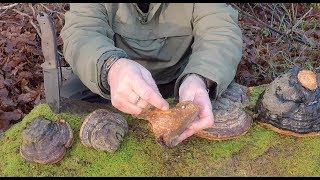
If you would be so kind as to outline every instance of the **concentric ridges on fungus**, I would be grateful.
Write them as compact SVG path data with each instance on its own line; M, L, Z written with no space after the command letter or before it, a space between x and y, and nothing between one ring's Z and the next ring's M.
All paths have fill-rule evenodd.
M44 164L52 164L57 162L61 160L65 153L67 147L70 147L73 141L73 131L68 123L63 120L57 122L53 122L48 120L41 116L39 116L27 124L26 128L22 131L22 135L23 141L20 147L20 153L22 157L28 161L33 162Z
M83 145L87 147L92 147L99 151L105 151L112 152L116 151L119 147L124 135L128 132L128 125L126 120L119 114L111 112L105 109L99 109L94 111L85 117L85 119L81 126L80 131L80 138Z

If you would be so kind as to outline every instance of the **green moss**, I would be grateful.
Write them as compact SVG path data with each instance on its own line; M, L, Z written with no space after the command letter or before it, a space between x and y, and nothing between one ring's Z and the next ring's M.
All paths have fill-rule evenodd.
M142 120L136 119L128 115L124 115L128 122L129 126L129 131L120 147L115 153L99 152L93 149L85 147L80 143L79 136L79 131L83 117L66 113L55 115L46 104L41 104L36 107L20 122L16 124L0 137L0 176L319 176L320 152L320 137L300 138L278 134L270 130L261 127L254 123L247 133L234 139L219 141L210 141L199 137L193 136L187 139L174 148L165 148L158 145L146 121ZM43 165L25 162L21 157L19 153L19 147L21 143L21 132L28 122L38 115L43 115L47 118L53 120L60 118L64 118L72 126L75 138L72 147L67 150L64 159L57 164L49 165ZM259 94L264 90L264 86L254 88L251 92L251 107L255 103ZM168 101L172 104L174 100L170 99Z
M260 94L265 90L266 86L267 85L261 85L250 89L250 97L249 106L252 107L255 105L258 99Z

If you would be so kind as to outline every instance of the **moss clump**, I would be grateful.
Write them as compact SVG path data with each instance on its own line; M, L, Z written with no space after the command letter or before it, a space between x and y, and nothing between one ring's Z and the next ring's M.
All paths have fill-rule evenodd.
M250 99L249 104L250 107L253 107L256 103L260 95L265 90L267 85L259 85L261 86L250 87L249 90Z
M101 152L85 147L80 143L79 136L79 130L82 122L83 116L65 113L55 115L46 104L41 104L36 107L20 122L16 124L2 135L0 137L0 176L319 176L320 174L320 137L300 138L281 135L259 126L254 123L247 133L234 139L221 141L210 141L199 137L193 136L182 142L176 147L170 149L159 146L155 141L155 139L146 121L133 118L128 115L124 115L128 122L129 127L129 131L120 147L115 153ZM19 147L21 143L21 131L35 116L43 115L47 118L53 121L63 117L73 127L75 140L72 147L68 149L63 160L56 164L50 165L42 165L25 162L19 154ZM253 106L258 96L265 88L262 87L251 89L251 104Z

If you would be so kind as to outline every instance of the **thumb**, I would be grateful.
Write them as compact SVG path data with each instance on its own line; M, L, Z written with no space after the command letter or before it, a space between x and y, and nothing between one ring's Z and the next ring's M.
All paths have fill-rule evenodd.
M179 91L179 102L186 101L193 101L195 96L195 91L193 90L192 89L191 85L188 83L183 82L180 86Z
M165 110L169 109L169 105L167 101L165 100L154 91L146 81L142 78L137 78L133 84L133 91L144 100L159 109Z

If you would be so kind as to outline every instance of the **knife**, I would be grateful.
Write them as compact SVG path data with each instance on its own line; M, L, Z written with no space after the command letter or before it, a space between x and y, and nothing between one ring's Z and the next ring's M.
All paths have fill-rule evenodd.
M44 85L45 97L46 101L51 109L56 113L60 113L60 87L62 82L62 78L60 62L58 56L57 43L56 34L51 17L44 12L40 12L37 16L37 20L39 24L41 33L41 45L43 54L45 61L41 66L43 70L44 80Z

